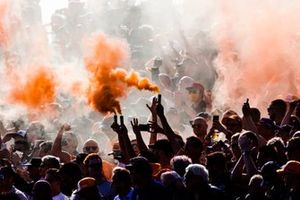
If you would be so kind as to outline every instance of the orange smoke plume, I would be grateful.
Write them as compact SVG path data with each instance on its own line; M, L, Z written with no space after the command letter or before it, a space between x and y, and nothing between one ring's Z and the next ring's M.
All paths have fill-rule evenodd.
M86 67L90 73L90 84L87 93L88 103L97 110L102 113L116 112L121 113L121 108L119 100L120 98L125 96L129 87L135 87L141 90L148 90L154 92L158 92L159 88L155 85L151 83L148 79L139 77L137 73L132 70L129 74L125 69L117 68L122 65L128 56L126 45L120 41L108 38L102 34L99 34L89 40L88 46L90 53L86 56L85 61Z
M54 75L49 69L42 67L30 72L27 75L24 82L16 82L9 94L9 98L10 102L23 105L30 109L40 109L44 105L55 101L56 89L56 84L55 80Z
M215 36L219 50L217 62L217 69L219 77L215 87L215 105L218 106L226 104L233 109L240 110L240 106L244 102L246 98L249 98L253 106L264 108L265 113L267 105L272 100L279 98L284 99L288 94L300 95L300 88L297 83L299 80L300 70L299 66L300 62L299 56L300 52L300 21L299 17L300 5L298 1L287 2L278 0L273 1L263 0L265 1L255 0L247 3L237 0L224 1L220 4L218 25Z
M0 3L0 47L6 46L8 41L8 33L6 19L7 21L8 7L8 1L1 0Z

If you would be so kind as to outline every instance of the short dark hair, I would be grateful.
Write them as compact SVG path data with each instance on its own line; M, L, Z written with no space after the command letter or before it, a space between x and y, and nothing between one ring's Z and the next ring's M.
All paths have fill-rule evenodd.
M65 176L76 177L76 178L80 177L78 181L79 181L82 175L82 173L80 167L77 163L73 162L68 162L70 163L65 163L60 169L59 171L62 176L65 175Z
M85 159L88 155L87 153L80 153L76 156L75 160L72 161L78 164L78 165L83 164L83 163Z
M59 158L56 157L51 155L47 155L42 158L41 167L44 166L49 169L50 168L54 168L59 169L60 167L60 163Z
M127 169L118 167L113 170L113 175L112 179L113 183L115 181L120 181L126 183L126 185L131 185L131 180L130 173Z
M180 156L176 156L171 159L170 163L172 167L173 170L175 171L182 177L184 176L186 167L191 164L192 164L192 160L188 157L186 155L182 155Z
M86 167L88 164L89 160L94 159L96 159L100 161L102 166L102 160L100 156L96 153L90 153L92 154L88 154L84 160L83 163Z
M191 136L187 138L186 141L186 146L188 145L192 147L193 148L198 148L202 150L203 150L203 144L199 138L195 136Z
M226 167L226 158L223 152L214 152L207 155L207 166L214 166L216 165L222 169L225 169Z
M170 141L166 139L160 139L159 141L158 139L152 147L153 149L162 151L168 156L173 156L174 154Z
M134 173L139 174L146 178L151 178L152 176L152 168L148 160L145 158L141 156L138 156L131 159L130 160L130 164L125 167L130 170L130 172L134 171Z
M287 105L285 101L281 99L276 99L275 101L274 99L271 103L271 105L275 106L278 110L280 112L285 113L287 108Z
M12 167L10 166L5 166L0 168L0 173L3 177L5 179L12 178L16 178L16 173Z
M61 182L61 180L62 180L58 169L54 168L51 168L47 170L46 175L46 176L50 176L51 181L50 179L50 181Z
M261 114L258 108L256 108L252 107L251 109L250 107L250 114L254 123L258 123L261 117Z

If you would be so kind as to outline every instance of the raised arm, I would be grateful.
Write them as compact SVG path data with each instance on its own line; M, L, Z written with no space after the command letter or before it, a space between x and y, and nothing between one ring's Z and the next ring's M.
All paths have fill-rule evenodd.
M164 108L159 102L157 105L157 114L159 117L163 127L164 133L170 142L172 146L173 150L175 153L179 151L181 149L181 145L178 143L176 135L172 128L170 126L164 114Z
M252 131L253 132L257 134L258 134L258 131L256 126L252 119L250 107L249 101L247 98L247 100L243 105L242 109L243 115L243 128L246 130Z
M111 127L112 127L113 130L118 134L118 138L121 150L124 156L124 160L127 162L132 158L136 156L135 152L134 151L129 138L128 133L127 127L125 125L123 121L124 121L123 116L120 116L120 122L121 120L120 126L117 122L116 118L115 116L115 120Z
M62 162L66 163L71 161L71 155L66 152L62 151L62 144L61 146L62 141L63 133L68 130L70 130L70 126L67 124L63 124L65 125L61 126L54 141L51 151L51 154L60 158Z
M132 128L134 133L136 137L137 143L138 149L139 147L140 152L148 151L148 148L145 143L142 137L140 128L139 127L139 123L137 118L134 118L131 122Z
M150 107L148 104L146 105L150 111L152 116L152 121L155 123L157 123L157 114L156 109L158 102L158 100L155 96L152 100L152 103ZM150 145L155 143L157 140L157 133L155 132L151 132L149 143ZM161 98L160 96L159 98Z

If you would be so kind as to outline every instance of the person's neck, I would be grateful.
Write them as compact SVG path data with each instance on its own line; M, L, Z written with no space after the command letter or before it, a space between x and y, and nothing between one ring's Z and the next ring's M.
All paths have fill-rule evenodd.
M53 193L53 197L58 195L62 192L60 190L58 191L54 191Z

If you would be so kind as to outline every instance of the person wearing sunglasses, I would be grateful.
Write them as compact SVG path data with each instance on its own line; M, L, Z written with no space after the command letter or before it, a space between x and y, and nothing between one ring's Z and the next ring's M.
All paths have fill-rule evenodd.
M200 83L195 82L190 86L185 89L188 91L188 99L185 101L189 101L183 103L183 108L186 113L187 114L188 114L190 118L193 118L198 114L196 113L205 112L207 108L207 105L205 101L205 90L202 84Z
M208 125L207 124L206 120L202 117L198 117L194 118L194 119L190 121L190 125L192 126L194 134L202 141L200 142L204 142L204 139L207 134Z

